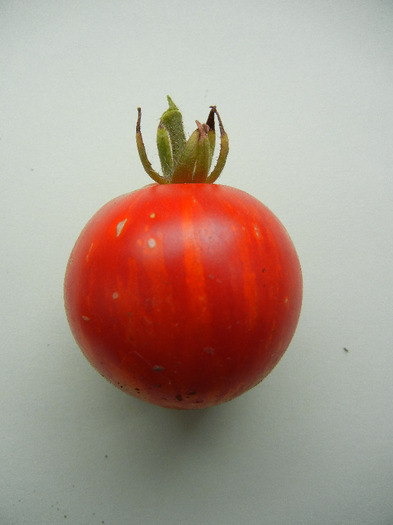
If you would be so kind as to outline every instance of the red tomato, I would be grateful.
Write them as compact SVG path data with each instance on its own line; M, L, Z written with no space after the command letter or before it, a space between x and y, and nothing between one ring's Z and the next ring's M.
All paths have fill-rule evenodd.
M141 399L164 407L184 409L202 408L228 401L258 384L276 365L289 345L298 321L302 296L302 277L298 257L288 234L274 214L260 202L245 192L224 185L187 183L183 184L153 184L112 200L97 212L84 228L70 256L65 279L65 306L72 332L86 357L101 374L119 388Z

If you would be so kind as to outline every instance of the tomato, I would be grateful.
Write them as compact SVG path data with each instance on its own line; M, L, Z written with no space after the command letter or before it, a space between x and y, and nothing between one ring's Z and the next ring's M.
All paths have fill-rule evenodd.
M203 408L230 400L258 384L276 365L289 345L299 318L302 296L302 276L298 257L287 231L271 211L254 197L238 189L223 185L192 183L153 184L114 199L101 208L86 225L73 248L67 267L64 288L66 313L74 337L88 360L102 375L120 389L138 398L164 407L183 409Z

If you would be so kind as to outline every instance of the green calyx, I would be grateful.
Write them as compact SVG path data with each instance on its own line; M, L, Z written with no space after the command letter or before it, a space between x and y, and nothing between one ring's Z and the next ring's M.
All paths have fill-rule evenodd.
M182 116L179 110L168 95L168 108L161 117L157 131L157 145L162 171L162 175L154 170L147 156L141 133L141 108L138 108L138 118L136 128L136 139L138 151L144 169L154 181L161 184L178 183L213 183L220 175L224 167L229 150L228 137L223 127L221 119L215 106L211 106L206 124L196 121L197 127L187 141L184 132ZM220 130L220 150L215 167L210 171L215 148L215 117L217 117Z

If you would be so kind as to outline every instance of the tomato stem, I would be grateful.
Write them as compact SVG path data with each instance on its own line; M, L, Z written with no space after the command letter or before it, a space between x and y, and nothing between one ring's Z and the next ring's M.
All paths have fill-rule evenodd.
M219 176L224 168L229 149L228 137L225 131L219 114L215 106L210 106L210 111L205 125L196 120L197 128L191 135L187 141L185 137L182 116L179 110L168 95L168 108L161 117L157 131L157 145L163 176L154 170L147 156L141 132L141 108L138 108L138 116L136 128L136 140L138 152L144 169L153 180L159 184L176 183L213 183ZM215 132L215 120L216 116L219 124L220 134L220 150L215 167L209 174L214 153L216 137Z

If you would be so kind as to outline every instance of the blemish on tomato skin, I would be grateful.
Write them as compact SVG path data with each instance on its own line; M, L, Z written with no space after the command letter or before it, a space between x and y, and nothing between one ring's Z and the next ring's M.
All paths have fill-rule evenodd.
M88 252L86 256L86 261L88 262L90 255L94 246L94 242L93 244L92 242L89 248Z
M149 217L152 219L156 218L156 216L155 212L152 212Z
M203 348L203 351L209 355L213 355L215 352L215 350L211 347L208 346Z
M116 227L116 237L119 237L127 221L127 218L123 219L125 220L119 222Z
M164 369L164 367L160 365L155 365L152 367L153 371L160 372L162 372Z
M82 315L82 319L85 321L90 321L90 318L88 316Z
M155 239L153 238L149 238L147 242L149 248L152 249L156 247L156 243L157 244Z
M115 291L116 292L113 292L112 296L113 300L115 300L119 298L119 292Z
M254 224L254 231L257 238L261 238L262 237L261 234L260 229L259 231L258 225Z

